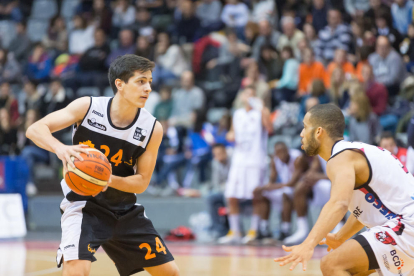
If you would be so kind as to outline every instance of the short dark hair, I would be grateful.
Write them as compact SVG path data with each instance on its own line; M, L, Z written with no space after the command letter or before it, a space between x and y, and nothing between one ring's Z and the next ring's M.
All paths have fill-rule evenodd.
M286 148L287 148L287 147L286 143L282 141L279 141L275 143L274 146L274 147L278 146L282 146Z
M108 76L109 82L114 93L118 92L115 83L115 79L120 79L126 83L127 83L132 76L133 76L136 71L143 73L148 71L152 71L155 65L153 62L143 57L131 54L125 54L127 55L120 56L114 60L111 64L109 69Z
M380 141L384 139L393 139L396 144L396 140L394 135L389 131L386 131L382 133L380 137Z
M226 148L224 144L220 143L217 143L212 146L213 150L215 148L223 148L225 151Z
M316 127L321 127L326 130L329 136L333 139L342 138L344 133L345 127L345 121L344 116L340 108L333 104L320 104L313 107L308 111L310 114L310 121L313 127L318 128Z

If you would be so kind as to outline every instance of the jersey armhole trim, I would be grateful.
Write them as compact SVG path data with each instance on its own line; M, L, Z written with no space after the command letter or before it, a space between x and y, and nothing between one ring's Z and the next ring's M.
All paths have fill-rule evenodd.
M91 108L92 104L92 96L88 96L90 97L90 103L87 111L79 125L76 125L75 123L76 129L80 126L81 126L88 114Z
M328 161L330 160L341 153L348 150L351 150L361 154L361 155L365 157L367 164L369 168L369 177L367 181L365 183L358 187L356 188L355 186L354 190L358 190L360 189L368 186L372 179L372 168L370 163L368 159L365 154L360 150L356 148L347 148L338 152L334 155L329 158ZM341 139L340 141L342 141Z
M154 122L151 132L151 133L148 139L147 145L145 146L145 150L147 148L148 144L149 144L152 137L152 135L154 131L156 122L157 122L157 119L155 119Z

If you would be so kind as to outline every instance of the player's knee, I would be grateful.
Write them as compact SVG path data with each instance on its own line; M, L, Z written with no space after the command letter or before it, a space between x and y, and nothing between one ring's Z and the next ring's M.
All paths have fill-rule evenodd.
M335 270L335 267L331 261L329 255L327 255L323 257L320 262L320 268L324 276L328 276L333 274Z
M294 192L294 196L299 196L305 194L307 191L307 187L304 182L299 182L296 187Z
M90 266L90 262L77 260L72 260L74 261L65 261L63 265L63 269L62 276L88 276L89 274Z

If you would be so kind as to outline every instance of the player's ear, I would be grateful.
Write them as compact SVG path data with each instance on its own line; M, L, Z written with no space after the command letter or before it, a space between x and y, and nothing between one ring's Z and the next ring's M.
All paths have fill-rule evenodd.
M115 86L116 86L118 91L121 91L122 90L125 83L125 82L118 78L118 79L115 80Z

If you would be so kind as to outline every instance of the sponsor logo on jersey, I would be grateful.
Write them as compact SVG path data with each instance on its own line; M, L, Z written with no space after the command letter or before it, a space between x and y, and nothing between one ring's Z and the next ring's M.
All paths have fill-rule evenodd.
M404 261L398 255L396 250L391 250L390 253L392 257L392 262L393 262L395 267L397 267L397 270L399 275L403 275L402 268L404 265Z
M363 211L359 209L359 206L357 206L353 212L353 216L354 215L357 220L359 217L363 212Z
M93 109L92 113L100 117L104 117L103 114L94 110Z
M381 242L385 244L397 245L397 244L393 237L386 231L385 232L381 231L380 232L376 232L375 235L376 239Z
M389 267L388 259L386 254L384 254L383 256L382 254L384 265L387 269L388 270L390 270L390 265Z
M141 142L143 142L145 139L147 135L147 130L139 128L140 127L136 127L135 133L134 134L133 139L135 139Z
M411 197L411 199L413 199L414 201L414 193Z
M379 212L380 213L385 216L388 220L393 219L397 217L397 215L395 214L386 207L379 198L378 198L372 193L368 192L368 190L364 188L362 188L359 190L365 193L365 200L369 203L371 203L373 207L375 207Z
M88 251L92 253L96 253L96 249L91 248L89 243L88 245Z
M96 122L97 121L93 118L87 120L88 124L92 126L101 130L106 131L107 129L106 130L106 126L103 125Z
M73 244L69 245L68 245L64 247L64 251L65 250L69 248L74 247L76 246Z

